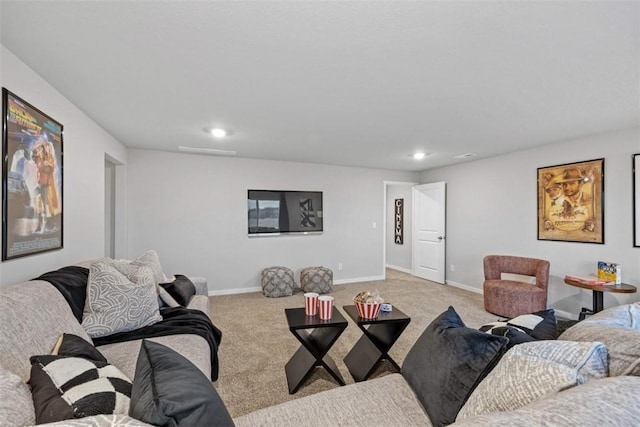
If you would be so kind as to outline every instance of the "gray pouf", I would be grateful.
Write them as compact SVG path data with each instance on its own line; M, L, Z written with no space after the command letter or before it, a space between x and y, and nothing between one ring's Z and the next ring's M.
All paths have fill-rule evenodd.
M301 270L300 277L300 285L304 292L315 292L321 294L332 293L333 277L333 271L324 267L309 267Z
M264 296L269 297L278 297L289 296L293 294L295 287L294 275L292 270L286 267L280 266L275 266L263 269L261 279L261 284Z

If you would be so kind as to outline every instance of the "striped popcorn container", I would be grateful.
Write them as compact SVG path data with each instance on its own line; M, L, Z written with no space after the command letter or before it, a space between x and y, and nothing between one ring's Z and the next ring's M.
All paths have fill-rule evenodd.
M380 310L381 306L381 302L377 303L365 303L354 301L359 315L361 318L368 319L374 319L378 317Z
M307 316L315 316L317 313L318 302L318 298L319 294L314 292L304 293L305 307L305 312Z
M328 320L332 318L333 302L333 297L324 295L318 297L318 303L319 315L320 319L324 320Z

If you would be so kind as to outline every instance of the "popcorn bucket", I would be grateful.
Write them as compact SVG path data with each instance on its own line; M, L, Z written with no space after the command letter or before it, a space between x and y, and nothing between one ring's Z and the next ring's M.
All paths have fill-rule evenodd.
M319 294L314 292L304 293L305 307L305 312L307 316L315 316L317 313L318 302L318 298Z
M378 317L380 311L381 305L379 302L375 303L367 303L355 302L356 308L358 312L360 317L366 319L374 319Z
M319 315L320 319L324 320L328 320L332 318L333 301L333 297L324 295L318 297L318 301Z

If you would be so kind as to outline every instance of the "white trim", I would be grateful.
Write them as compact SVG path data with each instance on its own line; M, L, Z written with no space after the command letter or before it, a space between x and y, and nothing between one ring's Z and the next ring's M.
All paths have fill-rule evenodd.
M413 270L402 267L386 264L386 268L392 269L412 275L412 271Z
M447 286L448 285L465 290L476 293L481 294L483 294L483 290L480 288L474 287L460 283L448 280L446 282Z
M234 289L214 290L210 290L208 293L209 296L232 295L236 294L240 294L256 292L261 292L263 288L259 287L254 287L250 288L238 288Z
M373 281L385 280L385 275L380 275L382 276L374 276L357 278L334 280L333 283L337 285L355 283Z

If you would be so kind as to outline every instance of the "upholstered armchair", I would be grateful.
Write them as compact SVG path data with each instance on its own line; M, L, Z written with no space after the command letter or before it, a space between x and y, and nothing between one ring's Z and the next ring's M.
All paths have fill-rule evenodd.
M484 258L484 270L485 280L483 286L485 310L494 314L510 318L546 309L550 262L546 260L513 256L489 255ZM502 273L507 273L535 277L535 283L531 283L517 280L503 279Z

